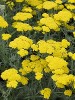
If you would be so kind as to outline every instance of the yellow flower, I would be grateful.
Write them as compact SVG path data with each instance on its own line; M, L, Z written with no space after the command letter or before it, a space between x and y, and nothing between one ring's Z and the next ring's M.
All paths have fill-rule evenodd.
M69 3L75 3L75 0L68 0Z
M75 20L75 16L73 16L74 21Z
M42 0L25 0L28 4L32 6L36 6L42 3Z
M41 31L43 29L39 26L36 26L32 28L37 31Z
M28 73L26 72L25 72L23 68L20 68L19 71L22 75L26 75Z
M55 7L54 10L62 10L64 7L64 5L59 5Z
M48 32L50 28L51 29L52 29L56 30L58 27L57 23L55 21L52 17L44 17L46 18L41 18L40 21L41 26L42 25L46 25L48 27L47 30ZM49 29L48 30L48 28L49 28Z
M13 27L17 29L17 31L27 31L30 30L28 31L32 30L32 28L29 24L20 22L14 22L12 25Z
M52 79L56 82L65 86L66 85L67 86L73 82L74 80L74 76L71 74L67 75L67 74L58 75L54 74L53 76L52 74Z
M75 53L73 54L72 55L72 59L75 60Z
M50 72L50 68L49 67L45 67L44 69L45 73L49 73Z
M19 20L24 21L33 17L31 13L19 12L14 16L13 17L14 20Z
M61 74L65 73L63 69L58 69L54 71L51 72L54 74Z
M25 0L16 0L16 2L23 2Z
M75 5L69 4L65 4L67 8L67 9L74 10L75 9Z
M61 21L68 22L72 17L72 13L68 10L66 9L62 9L64 10L57 12L59 13L54 15L54 19Z
M61 43L62 47L67 48L69 45L70 47L70 42L69 42L65 39L63 39Z
M74 53L70 52L68 53L69 57L72 57L74 55L72 54Z
M35 61L39 59L39 56L35 55L31 55L30 58L30 60Z
M38 72L34 74L36 75L35 78L35 79L40 80L43 76L43 74Z
M65 90L64 93L64 95L69 96L73 95L72 94L72 90L68 89L70 90Z
M63 69L68 66L67 65L68 63L63 59L58 57L48 56L47 55L46 60L49 64L48 63L49 68L53 71L59 69ZM59 72L58 70L57 72Z
M41 41L37 41L39 42L37 43L39 48L40 53L46 53L47 49L47 43L43 40L39 40ZM43 45L42 46L42 44L43 44Z
M32 10L31 7L26 7L25 5L22 9L23 12L30 12L31 14Z
M40 91L40 94L44 96L45 99L49 99L49 98L51 94L51 89L49 88L44 88L44 89Z
M49 10L57 6L58 5L54 2L50 1L45 1L43 4L43 8Z
M38 9L42 9L43 8L43 4L40 4L35 7Z
M3 80L7 80L7 82L6 86L10 88L16 88L21 77L18 73L19 72L15 69L13 68L9 68L11 69L5 70L5 71L1 73L1 77ZM14 78L14 76L15 76L15 77Z
M44 17L48 17L50 16L46 13L43 13L42 16Z
M75 32L73 32L73 36L75 37Z
M19 37L14 39L14 40L10 42L9 47L11 47L15 49L16 47L19 51L21 49L26 49L26 50L30 48L33 43L33 41L25 36L21 36L23 35L19 36ZM21 50L23 51L25 50Z
M28 84L28 78L23 76L21 76L21 78L19 82L20 82L24 85Z
M7 40L12 37L11 36L10 34L4 34L6 33L2 34L2 38L3 40Z
M22 63L22 67L24 68L29 65L30 61L28 60L23 60Z
M18 82L16 81L8 81L6 86L9 88L16 88L18 84Z
M49 27L45 26L42 26L43 32L50 32L50 31Z
M58 88L64 88L65 86L61 83L55 82L57 83L55 83Z
M56 0L54 1L58 4L62 4L62 0Z
M23 49L20 49L17 53L22 57L28 55L28 51Z
M18 72L15 68L11 68L7 70L5 70L5 71L1 73L1 78L4 80L12 81L16 81L20 80L21 77L20 76L18 73ZM15 74L15 78L14 76Z
M0 26L1 28L5 28L8 27L8 24L2 16L0 16Z

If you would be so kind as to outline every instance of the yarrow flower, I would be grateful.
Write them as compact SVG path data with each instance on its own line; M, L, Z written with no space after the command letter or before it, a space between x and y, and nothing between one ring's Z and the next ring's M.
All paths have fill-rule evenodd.
M43 76L43 74L38 72L34 74L36 75L35 78L35 79L40 80Z
M2 16L0 16L0 26L1 28L5 28L8 27L8 24Z
M22 57L28 55L28 51L23 49L20 49L17 53Z
M7 40L10 38L11 38L11 34L6 33L8 34L5 33L3 34L2 35L2 39L6 41Z
M17 29L17 31L29 31L27 30L31 31L32 29L32 28L29 24L20 22L14 22L12 25L13 27Z
M5 66L0 70L0 71L5 70L1 73L1 77L5 82L6 80L6 87L11 88L15 88L19 85L19 83L23 85L27 85L27 87L24 86L23 88L29 88L37 82L38 83L34 85L38 85L38 89L36 91L36 86L33 87L35 88L33 92L39 92L42 98L40 99L50 99L51 94L62 91L64 95L64 98L66 95L68 99L73 93L74 95L75 83L74 66L75 54L74 50L75 40L75 25L74 27L75 15L74 11L75 9L75 0L11 0L6 1L5 5L2 6L7 8L5 10L1 6L1 13L3 14L4 18L0 15L0 26L1 30L0 30L2 38L1 43L5 43L4 44L0 44L0 46L2 54L0 54L2 58L2 61L0 57L1 65ZM4 48L5 44L8 44L7 42L9 42L9 49L7 46ZM29 89L25 92L32 91ZM2 49L6 49L3 53ZM3 13L3 10L8 13ZM10 39L10 42L6 40ZM8 48L10 52L8 52L7 54ZM40 84L43 85L41 88ZM42 88L42 87L46 87L47 88ZM50 87L52 88L50 90L49 86ZM6 70L2 69L5 68ZM20 89L21 88L16 88L18 89ZM9 92L8 90L6 93ZM9 22L9 27L8 25ZM10 55L8 54L11 53ZM8 59L5 58L10 58ZM7 61L10 60L9 62ZM11 67L16 67L14 68Z
M1 73L1 77L2 79L7 81L7 82L6 86L10 88L16 88L17 87L19 82L23 84L24 85L28 84L28 78L27 78L23 76L19 75L18 71L14 68L9 68L11 69L5 70L5 71ZM14 78L14 76L15 76L15 77Z
M33 8L24 6L22 9L22 12L28 12L32 13L32 9Z
M72 13L68 10L66 9L62 9L64 10L57 12L59 13L54 15L54 19L61 21L63 21L67 23L72 17Z
M72 90L68 89L70 90L65 90L64 93L66 96L71 96L72 94Z
M19 37L14 39L14 40L9 43L9 47L11 47L15 49L16 47L19 51L21 48L23 52L24 50L22 49L29 49L33 43L33 40L30 39L25 36L21 36L23 35L19 36Z
M18 82L20 79L20 75L19 75L17 70L13 68L11 68L7 70L6 69L3 73L2 71L1 77L3 80L7 80L7 87L11 87L16 88L18 84ZM14 76L15 74L15 78Z
M49 99L49 98L51 94L51 89L49 88L44 88L44 89L40 91L40 94L44 96L45 99Z
M16 0L16 2L23 2L25 0Z
M52 1L45 1L43 4L43 8L49 10L57 6L57 4Z
M24 21L33 17L31 13L19 12L14 16L13 15L13 19L17 21L18 20Z

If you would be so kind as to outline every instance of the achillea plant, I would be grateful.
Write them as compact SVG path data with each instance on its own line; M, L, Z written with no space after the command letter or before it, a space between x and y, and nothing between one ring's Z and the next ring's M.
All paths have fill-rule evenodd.
M75 0L1 0L0 4L5 6L4 12L0 15L0 74L0 88L0 100L59 100L74 100L75 90L75 38Z

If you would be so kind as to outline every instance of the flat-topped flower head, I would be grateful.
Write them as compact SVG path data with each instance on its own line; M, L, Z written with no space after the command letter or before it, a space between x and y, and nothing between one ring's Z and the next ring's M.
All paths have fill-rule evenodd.
M6 41L7 40L10 38L11 38L11 34L6 33L8 34L5 33L3 34L2 35L2 39Z
M0 28L4 28L8 27L8 24L2 16L0 16Z

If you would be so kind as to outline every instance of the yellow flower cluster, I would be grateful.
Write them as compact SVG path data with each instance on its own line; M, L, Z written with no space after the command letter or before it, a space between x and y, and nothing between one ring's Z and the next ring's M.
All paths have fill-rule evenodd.
M22 36L20 36L12 41L10 42L9 47L11 47L15 49L17 48L19 51L17 53L22 57L26 55L28 55L28 51L27 51L31 46L33 43L34 42L30 39L26 37L21 35Z
M69 3L75 3L75 0L68 0Z
M47 63L48 61L48 65L50 69L53 73L58 74L68 73L69 71L68 66L67 68L68 63L62 58L50 56L49 56L47 57L46 58Z
M23 2L25 0L14 0L17 2Z
M20 56L22 57L26 55L28 55L28 53L27 49L31 48L30 47L34 50L32 51L39 51L41 53L45 53L52 54L54 56L59 57L63 57L64 58L68 56L66 48L71 44L65 39L64 38L61 42L57 42L53 40L46 40L48 41L41 40L39 41L35 44L32 43L34 42L30 39L24 36L21 36L17 38L10 42L9 47L11 47L15 49L16 48L20 50L19 52L18 50L18 54L22 55Z
M22 35L17 38L10 42L9 47L16 48L20 50L21 49L26 49L30 48L31 44L32 46L33 41L25 36Z
M54 19L58 20L59 21L67 22L71 19L69 18L72 18L72 14L69 10L65 9L62 9L64 10L57 12L59 13L54 15Z
M30 60L23 60L22 65L22 67L19 71L23 74L21 75L25 75L31 72L34 72L35 74L35 79L40 80L43 76L43 69L46 73L50 71L49 67L47 66L47 62L43 59L39 58L39 56L35 55L31 55L30 58Z
M51 17L45 17L47 18L42 18L40 19L40 23L41 25L45 25L46 26L42 26L44 31L47 32L51 31L50 30L50 29L57 30L59 27L57 23L58 22L54 22L56 21Z
M32 13L32 9L33 8L24 6L22 9L22 12L28 12Z
M32 42L34 41L22 35L10 42L9 47L11 47L15 49L17 48L20 51L16 52L22 57L26 55L28 55L28 51L26 51L30 48L32 48L34 52L35 51L39 51L41 53L47 53L53 56L47 56L46 59L43 59L39 56L35 55L31 55L29 59L26 59L22 61L22 68L19 69L19 71L22 75L26 75L31 72L34 72L35 74L35 79L37 80L41 80L42 77L43 79L43 70L46 73L52 72L54 74L51 76L53 80L58 88L64 88L64 87L69 85L69 84L73 83L73 88L75 85L75 79L73 75L71 74L68 75L69 71L69 69L67 65L68 65L68 61L67 63L63 58L68 57L68 55L74 55L69 53L68 53L66 49L69 45L70 47L70 41L69 43L66 39L62 39L62 41L61 42L57 42L53 40L46 40L48 41L42 40L38 41L36 44ZM12 87L16 88L16 87L19 81L20 82L23 84L23 85L28 83L28 79L26 77L22 76L20 76L20 79L13 82L13 83L10 81L9 85L7 81L7 87ZM45 90L41 90L44 91L40 93L45 97L43 98L45 98L49 99L48 98L50 97L50 92L46 93ZM10 79L12 77L11 75ZM15 84L14 86L12 85ZM10 71L9 73L11 73ZM12 78L11 80L13 80ZM3 77L3 74L2 75Z
M25 0L26 2L32 6L37 6L41 4L42 2L42 0L33 0L35 1L31 0Z
M16 53L18 54L22 57L28 55L28 51L23 49L21 49Z
M57 5L58 4L52 1L45 1L43 4L43 8L49 10L56 7Z
M64 38L61 42L57 42L53 40L46 40L48 41L41 40L36 43L38 44L34 44L30 47L34 50L32 51L38 51L38 49L40 53L46 53L54 55L52 56L63 57L67 57L67 50L66 49L69 45L70 47L70 42L69 42L65 39ZM42 46L42 44L43 44L43 45Z
M2 35L2 39L6 41L7 40L10 38L11 38L11 34L6 33L8 34L4 33Z
M67 23L68 21L70 21L71 18L73 17L72 14L69 10L66 9L64 9L62 11L60 11L58 13L51 16L48 14L47 13L43 13L42 16L45 17L40 19L39 23L38 23L38 27L35 28L35 27L33 28L34 30L42 31L46 33L51 31L49 30L60 31L60 25L62 25L62 22L66 22ZM39 27L39 26L41 26ZM40 27L42 27L40 28ZM51 6L50 6L51 7ZM68 16L67 16L68 15Z
M62 0L56 0L54 1L58 4L62 4Z
M18 22L14 22L12 25L13 27L17 29L17 31L31 31L32 30L32 26L31 26L28 24L24 22L20 22L21 21L25 21L31 19L33 16L31 12L32 12L32 10L29 6L29 8L27 8L24 6L22 10L23 11L21 11L15 14L17 15L13 16L13 18L15 21L19 21Z
M40 94L44 96L45 99L49 99L49 98L51 94L51 89L49 88L44 88L44 89L40 91Z
M14 22L12 25L13 27L17 29L17 31L29 31L27 30L31 31L32 29L32 28L29 24L20 22Z
M75 59L75 53L69 52L68 51L68 56L72 58L74 61Z
M32 14L30 13L18 12L14 17L13 15L13 19L17 21L18 20L24 21L29 19L32 18Z
M51 11L51 15L49 12L48 14L50 15L46 18L40 18L41 23L37 24L39 25L38 26L34 26L34 28L32 25L33 29L33 30L40 31L44 31L42 33L44 34L48 32L50 32L51 29L55 31L60 31L60 25L64 25L65 26L64 24L66 23L70 21L71 18L74 18L73 14L75 14L70 11L70 10L74 10L75 8L74 4L70 4L73 3L75 2L75 1L72 1L68 0L69 3L65 3L65 6L63 5L63 1L61 0L50 1L46 0L33 0L35 1L31 0L26 0L27 4L32 6L30 7L28 7L24 6L22 10L24 14L25 13L34 13L32 12L38 13L34 10L32 10L32 8L33 6L39 10L40 8L40 10L43 9L51 10L54 9L55 11L53 14ZM42 25L40 28L40 24ZM63 24L64 21L65 23ZM36 1L36 5L35 3ZM66 8L64 7L66 6ZM57 9L57 13L56 11ZM23 18L22 19L23 21Z
M69 85L73 83L73 87L75 88L75 76L71 74L69 74L69 69L67 65L68 65L68 62L67 62L62 58L50 56L46 57L46 59L47 63L48 61L48 65L50 69L50 70L54 75L51 76L53 80L54 81L55 81L56 86L59 88L64 88L64 87ZM70 53L69 53L70 55L72 54Z
M69 3L65 3L65 5L63 5L63 1L61 0L50 1L46 0L33 0L35 1L31 0L25 0L25 1L23 0L16 0L16 2L23 2L25 3L26 1L26 6L25 4L22 9L20 10L22 11L17 12L15 16L13 16L13 19L16 21L27 21L28 19L28 23L16 22L14 22L12 26L18 30L16 31L26 31L30 30L28 31L33 30L38 31L42 31L43 35L44 34L53 30L56 31L60 31L61 24L62 25L66 27L66 23L67 25L68 30L70 28L72 28L73 31L75 28L74 26L71 27L67 24L72 18L75 19L74 17L74 13L71 11L75 9L75 8L74 4L70 4L75 2L73 1L68 0ZM34 21L35 20L35 16L33 15L38 15L37 11L36 12L36 8L38 10L40 10L39 13L43 9L49 10L54 10L54 14L52 11L51 12L47 12L46 15L43 15L45 12L46 11L42 12L44 13L42 14L44 18L41 18L41 16L38 24L38 26L36 21L36 26L31 24L30 23L29 18L30 20L33 16ZM65 7L66 5L66 9ZM38 19L37 20L38 22Z
M73 36L75 37L75 32L73 32Z
M16 88L18 84L18 82L20 82L24 85L28 83L28 78L27 78L23 76L19 75L17 70L13 68L9 68L11 69L5 70L6 71L2 72L1 77L3 80L7 80L7 85L6 83L7 87L12 88ZM15 77L14 78L14 76L15 76Z
M75 9L75 5L71 4L66 4L67 9L74 10Z
M64 93L65 95L70 96L72 95L72 90L68 89L70 90L65 90Z
M2 16L0 16L0 28L4 28L8 27L8 24Z
M57 82L56 83L56 86L59 88L64 88L64 87L69 85L73 83L74 79L74 76L71 74L68 75L66 74L59 75L55 74L53 75L52 76L53 81Z

